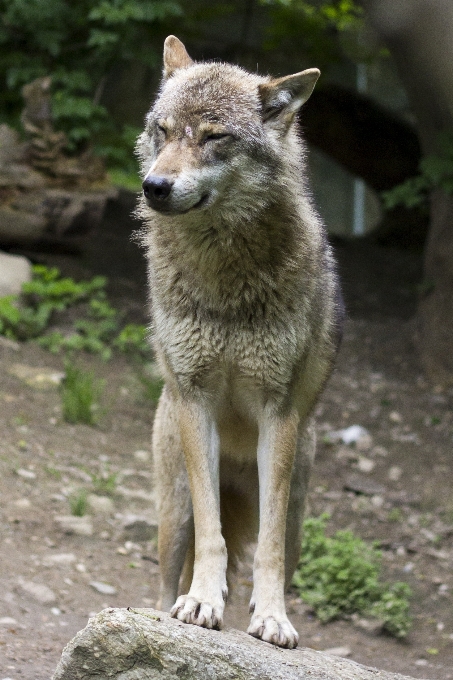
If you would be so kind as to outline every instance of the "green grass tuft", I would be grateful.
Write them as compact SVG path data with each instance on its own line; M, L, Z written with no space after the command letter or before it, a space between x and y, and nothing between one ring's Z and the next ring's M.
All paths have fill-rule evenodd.
M86 515L88 507L87 495L87 491L84 489L80 489L76 494L72 495L69 499L70 509L73 516L81 517Z
M109 473L108 471L104 471L98 475L92 475L92 479L93 487L94 492L102 495L106 495L110 496L115 494L117 483L117 473Z
M66 422L74 424L79 423L83 423L89 425L96 425L100 416L99 401L104 389L104 381L95 378L94 374L90 372L85 372L78 368L72 363L67 361L65 365L66 374L61 386L62 408L63 417Z
M409 599L411 592L407 584L400 582L389 584L380 581L381 553L374 545L369 545L349 531L339 531L332 537L328 537L325 532L328 515L323 515L318 518L307 518L304 523L304 535L299 563L292 581L302 599L312 607L319 619L323 622L350 616L355 613L378 618L387 632L399 638L406 637L412 622L409 615Z

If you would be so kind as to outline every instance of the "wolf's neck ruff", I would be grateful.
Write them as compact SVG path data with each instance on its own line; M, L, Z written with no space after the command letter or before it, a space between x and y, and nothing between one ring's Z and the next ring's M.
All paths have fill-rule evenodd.
M165 304L171 312L185 314L188 308L197 309L197 313L231 317L237 321L239 316L257 321L268 315L274 315L279 308L283 311L288 303L292 307L294 303L294 297L307 292L313 280L313 249L322 245L310 243L305 233L296 227L290 214L285 221L281 219L282 205L269 206L259 222L232 225L219 220L215 223L197 224L195 216L189 220L187 216L168 220L164 227L151 228L148 239L154 254L150 267L151 283L158 297L161 290L165 290Z

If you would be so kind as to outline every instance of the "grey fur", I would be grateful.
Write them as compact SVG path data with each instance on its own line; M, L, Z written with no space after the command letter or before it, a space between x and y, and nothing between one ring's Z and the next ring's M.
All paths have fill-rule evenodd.
M137 146L149 199L141 198L138 212L144 222L142 241L147 248L153 343L166 383L157 411L153 439L160 522L160 557L162 576L162 607L173 606L186 553L187 557L182 587L186 589L171 610L173 615L186 622L213 627L221 627L226 586L226 549L231 565L260 522L250 634L282 646L294 647L299 639L284 612L283 585L289 581L297 561L306 488L314 449L312 410L332 368L341 333L342 307L334 259L307 187L304 146L294 119L298 108L308 98L319 74L315 69L277 80L252 74L229 64L192 62L179 41L171 36L166 42L164 80ZM154 186L165 181L172 190L164 199ZM220 533L220 506L226 545ZM195 553L193 545L193 512L195 516ZM286 569L284 563L285 525L286 529Z

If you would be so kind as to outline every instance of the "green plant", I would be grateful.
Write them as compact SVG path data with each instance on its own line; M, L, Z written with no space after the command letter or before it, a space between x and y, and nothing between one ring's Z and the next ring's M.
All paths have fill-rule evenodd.
M113 495L115 492L117 484L117 473L109 473L107 469L99 474L92 474L92 482L94 491L100 494Z
M104 276L97 276L89 281L76 282L71 277L61 277L60 271L55 267L49 268L43 265L33 265L33 280L22 285L22 295L26 303L35 308L45 304L50 306L52 310L62 311L68 307L97 295L103 294L107 281Z
M348 51L354 59L358 48L359 33L363 25L363 9L360 4L350 0L320 0L316 2L304 0L261 0L261 4L269 7L270 20L266 32L265 49L272 50L285 48L285 54L300 55L300 38L304 35L304 51L308 51L312 60L323 70L332 63L340 61L344 58L346 42L352 43ZM363 47L360 53L360 59L363 60Z
M57 331L55 331L38 339L39 344L53 353L57 353L62 350L69 351L86 351L100 354L105 361L111 357L111 349L109 345L118 329L118 323L116 319L118 311L112 308L105 298L105 293L103 289L95 290L95 296L88 300L88 306L87 315L92 318L78 320L74 322L74 332L66 336ZM103 284L105 287L105 278Z
M100 416L99 401L104 389L104 381L98 379L90 372L85 372L78 368L71 362L67 361L65 365L65 377L61 384L62 410L64 420L69 423L83 423L89 425L96 425Z
M419 164L419 175L410 178L382 194L385 207L391 209L398 205L403 205L410 209L427 203L429 192L438 187L448 194L453 194L453 132L441 134L438 141L439 154L434 154L424 157Z
M31 282L23 284L21 296L9 296L0 298L0 334L15 340L23 340L36 339L39 344L53 353L83 351L99 354L105 361L111 357L114 348L136 359L144 360L150 357L150 349L147 337L147 330L144 325L128 324L120 330L119 322L120 314L107 300L105 290L107 279L99 275L90 280L77 282L69 277L62 277L58 269L54 267L48 268L42 265L35 265L33 269L33 278ZM64 334L59 331L46 332L52 321L54 313L60 313L74 306L79 306L84 318L74 320L72 332Z
M403 514L399 508L392 508L388 514L387 519L388 521L393 522L401 522L403 518Z
M85 489L81 489L74 495L70 496L69 501L71 512L71 514L75 516L80 517L84 516L87 512L88 505L87 496L87 492Z
M58 353L63 350L70 353L74 351L84 351L99 354L103 360L108 360L111 356L111 349L105 345L103 341L99 339L96 334L83 334L76 332L66 336L59 332L55 331L38 339L39 344L53 353Z
M150 347L147 336L148 334L146 326L135 324L127 324L115 339L113 343L115 347L124 353L142 358L150 357Z
M312 606L321 621L326 622L336 618L346 617L356 613L367 615L380 619L386 631L397 637L404 637L408 633L411 623L409 612L409 604L410 588L404 583L385 584L379 580L381 559L381 554L374 545L369 545L349 531L339 531L332 537L328 537L325 532L328 515L323 515L318 518L309 518L305 520L301 556L292 582L303 600Z
M174 19L182 14L181 4L173 0L59 0L45 3L40 0L0 0L2 23L0 31L0 101L4 122L18 123L22 102L20 94L21 86L35 78L48 75L52 77L53 96L52 107L56 127L66 133L69 151L81 150L90 142L99 154L107 157L108 161L124 168L133 166L132 146L129 142L130 132L128 126L115 124L100 101L108 75L134 63L155 66L160 60L162 37L166 32L165 19Z
M143 395L145 399L150 401L153 404L157 404L164 385L164 381L160 378L155 378L142 375L138 376L143 388Z
M62 472L53 466L48 464L45 468L46 472L57 480L60 480L62 477Z
M18 340L25 340L38 337L43 333L50 323L53 312L64 310L68 307L97 296L102 297L107 280L103 277L95 277L90 281L76 282L71 278L63 278L57 268L49 268L37 264L33 268L33 277L31 281L23 284L21 297L14 295L0 298L0 334Z
M156 363L150 362L141 367L137 377L142 387L142 396L153 404L156 405L164 385L164 381L160 375Z
M38 336L48 325L52 311L51 305L43 304L35 308L28 306L24 306L20 305L18 296L10 295L0 299L0 334L12 339L19 340L24 340Z

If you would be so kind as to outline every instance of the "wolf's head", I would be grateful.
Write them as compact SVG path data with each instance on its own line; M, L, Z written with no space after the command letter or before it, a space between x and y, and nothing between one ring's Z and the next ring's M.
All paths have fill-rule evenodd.
M164 77L159 95L147 117L145 130L138 140L138 152L142 162L144 199L149 207L161 213L172 215L198 211L207 211L214 206L222 212L240 212L246 217L247 213L266 203L276 191L284 190L285 179L281 161L285 155L295 164L299 153L293 122L298 109L309 97L319 76L316 68L278 79L273 79L251 74L238 67L220 63L194 63L183 45L175 36L168 36L164 48Z

